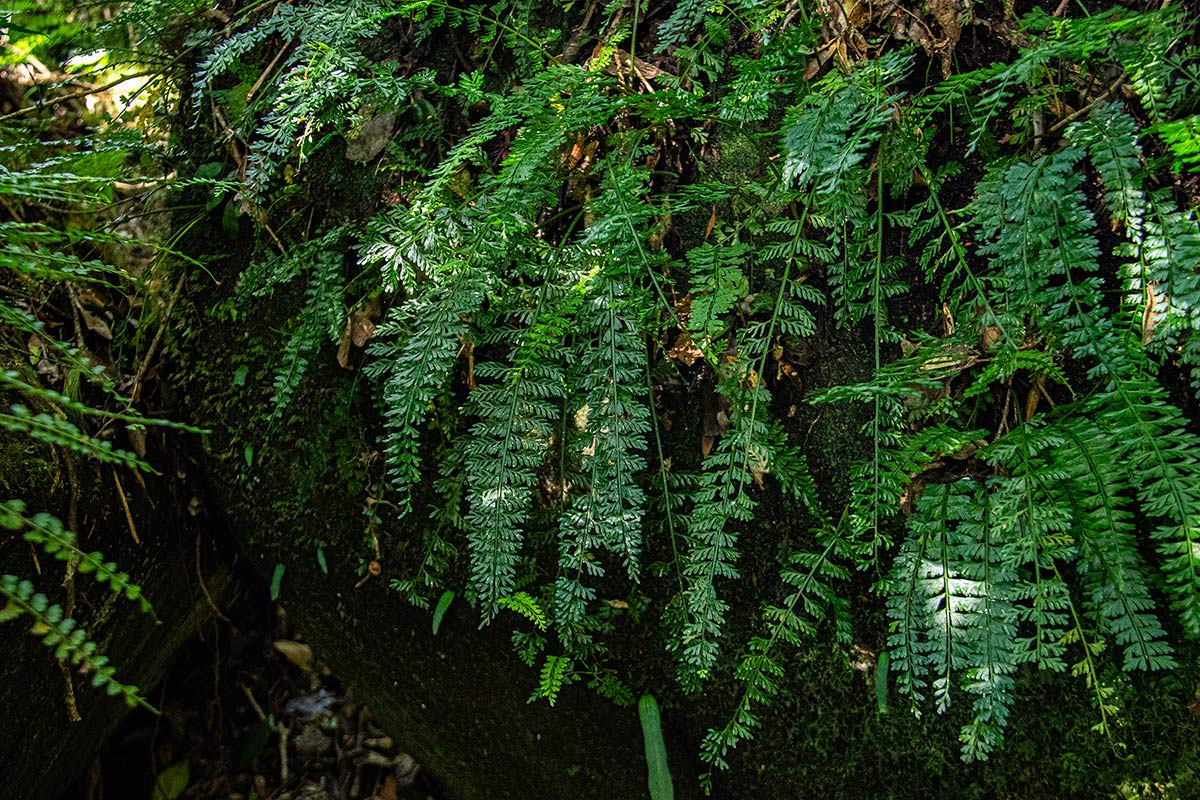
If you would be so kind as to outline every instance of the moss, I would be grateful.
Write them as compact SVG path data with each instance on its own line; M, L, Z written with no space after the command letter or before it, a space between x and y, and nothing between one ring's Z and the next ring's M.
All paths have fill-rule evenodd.
M31 441L26 437L0 431L0 492L4 493L0 499L19 498L31 499L43 493L59 479L60 469L48 447Z

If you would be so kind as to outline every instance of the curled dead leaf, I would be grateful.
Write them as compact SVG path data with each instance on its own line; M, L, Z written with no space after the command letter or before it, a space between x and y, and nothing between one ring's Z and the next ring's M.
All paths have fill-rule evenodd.
M667 354L670 359L678 361L690 367L703 357L703 352L694 343L688 331L681 331Z
M92 313L80 304L77 307L86 327L93 332L105 339L111 341L113 337L112 332L108 324L100 315Z

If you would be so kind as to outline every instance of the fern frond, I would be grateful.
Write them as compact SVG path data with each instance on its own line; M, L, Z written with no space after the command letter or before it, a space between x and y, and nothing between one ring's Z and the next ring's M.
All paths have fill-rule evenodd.
M761 613L767 634L753 637L735 671L735 677L745 688L730 718L721 729L709 729L701 745L701 758L712 768L728 770L727 755L738 743L752 737L761 724L755 709L769 705L778 694L786 672L775 654L776 643L781 641L798 648L815 633L817 622L829 614L844 620L849 605L834 586L849 579L849 572L844 565L853 561L853 548L841 531L826 527L816 531L816 544L819 550L797 550L790 556L788 565L781 573L782 582L791 589L781 606L767 605Z
M864 160L867 148L892 117L891 99L887 91L905 75L911 64L911 57L894 51L847 75L834 72L819 82L800 104L789 111L783 127L784 180L787 185L805 187L812 184L820 194L836 195L853 174L852 170Z
M344 301L343 255L336 251L323 251L317 254L308 278L305 301L283 350L282 364L276 373L273 383L272 410L269 424L274 424L283 413L304 376L313 353L323 341L337 342L345 316Z
M1060 490L1069 493L1076 506L1076 528L1080 542L1081 569L1091 593L1090 601L1104 622L1101 633L1111 633L1117 645L1124 647L1123 669L1127 671L1169 669L1176 666L1166 635L1154 612L1155 606L1142 573L1142 564L1138 555L1132 514L1122 506L1129 488L1118 459L1120 448L1114 449L1108 432L1076 418L1063 426L1069 446L1080 457L1057 459L1075 468L1069 479L1059 485Z
M1153 528L1151 535L1157 542L1167 580L1167 591L1188 635L1194 637L1200 636L1200 524L1200 468L1194 456L1200 446L1200 438L1186 430L1184 417L1177 408L1167 402L1162 389L1143 380L1115 381L1110 390L1092 400L1092 411L1099 417L1112 441L1121 443L1121 452L1127 466L1137 478L1137 493L1143 514L1162 521Z
M480 421L471 426L471 438L464 446L470 510L468 516L472 585L484 606L485 619L492 618L496 602L513 591L520 544L523 539L522 525L527 519L535 476L544 459L565 393L562 367L559 361L560 345L582 296L545 280L533 308L513 309L515 319L526 318L528 327L504 325L501 317L488 336L511 345L511 365L488 361L477 366L476 375L481 381L471 393L471 404ZM520 302L516 291L512 302Z
M421 481L420 436L432 401L445 385L464 341L469 339L470 327L465 320L480 309L484 296L470 270L464 270L461 275L414 298L392 313L391 319L377 330L381 339L368 348L368 355L375 359L366 372L384 380L382 395L386 435L384 443L389 478L398 494L397 504L403 509L411 509L411 487Z
M93 573L98 583L107 584L114 593L136 602L143 613L154 614L151 605L141 593L141 587L132 583L128 574L120 571L114 563L104 561L102 554L98 552L87 553L79 548L74 533L65 529L58 518L43 512L30 517L25 514L25 504L18 500L10 500L0 504L0 527L13 531L23 531L23 540L39 545L45 552L62 561L75 561L79 572L84 574Z
M112 464L146 472L154 472L153 468L130 452L113 447L111 442L97 439L84 433L70 421L47 413L35 413L23 404L10 405L8 413L0 412L0 428L27 435L33 439L53 445L64 447L74 452Z
M771 464L773 448L768 438L769 429L761 412L756 414L750 408L767 409L767 391L759 382L749 388L734 385L722 387L722 392L729 392L733 413L730 429L706 460L693 497L694 507L687 519L687 534L691 543L682 571L687 584L684 595L687 619L682 631L680 677L685 686L697 687L715 663L728 604L716 592L716 578L735 579L740 576L736 568L738 534L733 527L750 519L756 503L748 493L749 484L762 477Z
M553 707L563 686L570 682L574 673L574 663L572 659L566 656L548 655L540 673L539 684L529 699L531 703L539 699L545 699Z
M710 4L710 0L684 0L676 5L670 16L656 31L657 40L656 47L656 52L662 53L672 46L684 42L692 31L700 24Z
M555 615L567 626L581 620L586 602L594 598L594 593L579 584L581 573L600 575L603 569L590 555L602 549L620 555L630 579L639 579L645 495L636 477L648 466L644 456L651 424L645 401L645 345L638 333L638 323L627 314L649 304L620 278L603 271L588 283L589 301L585 321L591 327L579 366L583 375L577 386L585 396L574 417L581 444L580 472L584 493L564 512L560 525L560 568L567 572L556 581Z
M528 620L540 631L545 631L549 623L548 617L534 598L524 591L520 591L508 596L502 597L496 601L498 606L511 610Z
M1145 210L1145 200L1141 185L1141 153L1136 122L1114 101L1094 105L1086 121L1074 123L1067 128L1067 135L1075 143L1086 148L1091 162L1098 171L1105 190L1105 202L1114 221L1128 226L1132 233L1140 230Z
M45 595L35 592L31 582L7 574L0 574L0 596L6 600L6 605L0 609L0 622L9 621L25 614L35 620L31 633L40 637L46 647L52 648L55 659L65 660L84 671L92 673L91 683L94 687L102 688L110 695L121 695L127 706L132 707L140 705L150 710L155 711L140 695L136 687L124 684L115 678L116 668L111 666L107 657L99 653L97 644L88 638L86 630L78 626L74 619L66 616L59 605L50 603Z
M1065 441L1060 435L1032 424L1025 424L996 440L985 451L988 462L994 466L1002 465L1004 473L989 480L989 503L1001 534L1012 549L1009 559L1024 575L1017 595L1019 620L1033 628L1032 635L1017 635L1014 640L1014 655L1017 663L1033 663L1042 668L1060 672L1066 669L1064 637L1073 607L1069 590L1058 570L1058 562L1074 562L1078 551L1071 535L1072 509L1067 501L1049 490L1068 477L1047 454L1062 447Z

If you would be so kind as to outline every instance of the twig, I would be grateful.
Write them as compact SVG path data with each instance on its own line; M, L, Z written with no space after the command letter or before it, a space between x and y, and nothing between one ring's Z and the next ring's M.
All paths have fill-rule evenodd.
M1105 91L1084 106L1065 117L1058 122L1049 129L1049 133L1055 133L1060 130L1086 113L1096 104L1105 100L1115 91L1117 90L1124 81L1124 75L1123 74L1113 81Z
M104 84L27 106L0 117L0 122L19 117L31 112L40 111L47 107L61 104L106 91L130 80L164 74L171 67L180 61L195 48L189 47L182 51L162 68L120 77Z
M559 58L562 63L571 63L578 54L597 6L599 0L589 0L582 20L579 25L575 27Z
M131 513L127 498L115 468L113 469L113 477L129 529L132 537L135 543L140 546L141 542Z
M267 716L262 709L254 697L251 691L244 683L239 683L240 688L258 717L263 722L267 721Z
M69 667L65 659L60 659L58 663L63 676L65 687L65 700L70 721L73 722L81 722L82 718L79 713L76 701L73 683L73 677Z
M139 399L141 382L149 368L152 359L165 329L167 321L172 313L181 292L187 275L186 271L181 274L162 317L159 322L159 326L135 377L130 395L131 399L131 404Z
M288 736L289 734L288 727L281 721L276 724L276 730L279 735L280 777L280 784L285 785L289 779L288 756Z
M266 78L274 68L276 64L290 46L290 42L283 45L252 86L247 93L245 100L246 104L250 102L256 93L261 87Z
M201 566L200 535L198 532L195 539L195 556L196 572L199 584L208 604L216 616L223 621L227 623L232 623L221 611L216 604L207 587L202 575Z
M74 464L69 454L64 454L64 461L68 475L69 493L67 522L68 528L78 536L78 480ZM63 676L65 687L65 698L69 719L73 722L80 722L81 718L77 706L72 675L67 659L59 659L58 664ZM75 611L76 599L76 589L74 580L79 561L78 555L67 561L63 584L67 596L64 604L66 617L72 617Z

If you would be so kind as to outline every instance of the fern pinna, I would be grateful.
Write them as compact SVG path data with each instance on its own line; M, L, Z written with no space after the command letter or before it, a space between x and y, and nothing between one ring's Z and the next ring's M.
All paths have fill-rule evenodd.
M1106 732L1120 706L1114 674L1178 667L1173 630L1200 637L1200 487L1197 444L1174 376L1200 376L1200 228L1183 173L1192 168L1197 49L1184 43L1192 21L1177 9L995 19L1013 58L957 73L932 39L899 48L882 17L822 28L786 6L607 8L591 49L562 35L594 24L556 7L539 21L528 4L366 4L344 1L322 17L314 3L280 3L210 47L196 86L237 119L252 148L243 193L255 203L288 198L289 163L356 131L365 109L389 105L422 133L396 132L379 157L389 206L367 222L344 222L335 237L357 237L358 277L346 281L337 238L311 239L245 279L258 287L303 279L307 301L275 385L281 405L305 363L365 292L391 305L364 367L377 384L390 491L399 515L436 515L412 576L393 580L419 603L459 579L486 623L508 608L534 626L513 636L519 657L540 672L536 697L553 702L576 681L623 702L632 696L605 641L627 618L658 619L684 691L697 691L724 670L740 683L729 720L704 738L703 760L722 769L789 679L779 648L822 636L883 642L877 689L885 707L889 677L917 712L963 706L962 758L985 759L1000 746L1026 670L1038 668L1082 677ZM370 46L392 18L406 18L413 48L464 28L478 38L460 57L470 69L399 74L391 91ZM865 455L816 481L808 432L827 414L861 427ZM220 81L270 36L286 42L272 100L256 101ZM788 358L830 340L865 346L843 385L812 386ZM748 563L742 553L767 499L797 520L779 539L779 566ZM854 573L870 573L888 631L851 629ZM756 631L730 624L735 601L760 609ZM671 406L682 395L704 398L704 421ZM317 78L330 79L289 113L289 101ZM931 57L953 74L937 81ZM435 452L440 479L426 482Z

